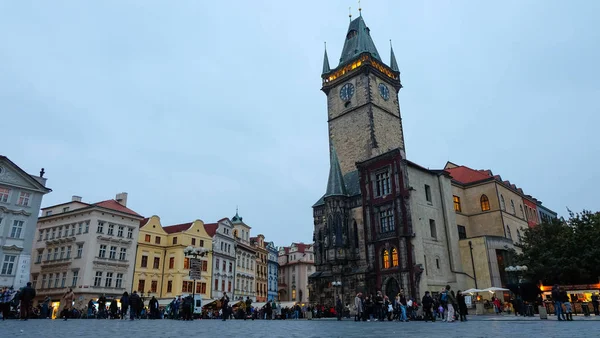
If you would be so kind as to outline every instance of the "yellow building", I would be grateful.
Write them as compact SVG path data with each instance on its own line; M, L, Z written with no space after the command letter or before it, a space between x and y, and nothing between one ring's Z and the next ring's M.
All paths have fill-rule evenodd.
M197 248L204 248L212 252L212 237L207 232L204 224L200 219L193 222L163 227L158 216L153 216L148 219L144 219L141 223L137 248L134 278L132 289L149 296L155 296L159 298L173 298L185 294L192 294L194 289L194 281L189 278L189 261L191 257L186 257L183 250L189 246ZM211 299L212 281L212 253L208 253L205 257L198 257L202 262L202 271L201 278L195 281L195 293L206 299Z

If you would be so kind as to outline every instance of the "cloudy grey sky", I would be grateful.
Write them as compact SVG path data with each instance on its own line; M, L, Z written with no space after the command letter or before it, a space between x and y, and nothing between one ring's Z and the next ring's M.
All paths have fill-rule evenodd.
M255 234L262 233L279 245L311 240L313 227L311 206L325 190L328 171L328 157L325 95L320 91L323 44L326 40L332 66L337 65L348 23L348 6L357 15L356 1L4 1L0 1L0 152L34 175L44 166L53 192L44 198L45 206L69 200L71 195L81 195L87 203L112 198L116 192L129 192L129 207L144 215L158 214L166 225L201 219L208 223L234 215L236 206ZM600 25L597 20L600 2L535 0L494 2L466 1L388 1L362 0L363 16L386 63L392 38L403 81L400 101L409 159L429 168L441 168L447 160L498 173L564 216L565 208L598 210L598 183L600 68Z

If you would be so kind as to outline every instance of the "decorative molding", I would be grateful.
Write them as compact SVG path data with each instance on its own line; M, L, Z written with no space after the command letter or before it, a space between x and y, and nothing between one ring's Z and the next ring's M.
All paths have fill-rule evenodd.
M17 215L30 216L31 214L31 213L26 211L23 209L16 210L10 209L4 206L1 206L0 204L0 212L6 213L9 214Z
M5 245L6 246L2 246L3 251L5 251L22 252L23 250L23 248L21 247L19 247L13 244L14 245L9 246Z

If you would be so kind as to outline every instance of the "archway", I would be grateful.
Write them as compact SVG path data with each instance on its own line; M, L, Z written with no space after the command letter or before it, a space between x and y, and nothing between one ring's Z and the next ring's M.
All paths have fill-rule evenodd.
M279 298L277 299L280 301L289 301L288 296L288 294L286 290L284 289L280 289L278 293Z
M390 277L387 282L385 288L385 294L389 297L390 301L395 298L400 291L400 287L399 284L395 278L391 277Z

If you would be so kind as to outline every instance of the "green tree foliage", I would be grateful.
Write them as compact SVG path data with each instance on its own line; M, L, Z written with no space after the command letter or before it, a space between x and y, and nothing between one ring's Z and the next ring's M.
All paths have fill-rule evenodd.
M598 283L600 275L600 213L594 213L587 211L579 213L569 212L569 217L567 221L555 219L548 223L543 223L525 231L522 238L522 242L519 246L523 252L515 257L518 264L528 266L527 276L530 281L535 282L542 281L544 285L561 284L581 284Z

